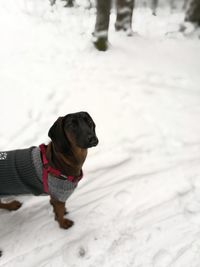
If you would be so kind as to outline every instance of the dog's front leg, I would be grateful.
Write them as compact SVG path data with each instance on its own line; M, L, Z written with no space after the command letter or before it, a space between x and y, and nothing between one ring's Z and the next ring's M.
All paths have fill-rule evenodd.
M14 201L7 203L2 203L0 200L0 209L5 209L10 211L14 211L19 209L22 205L23 204L18 201Z
M70 228L74 223L74 222L68 219L64 218L65 213L66 215L65 202L61 202L51 197L50 202L50 203L53 207L53 208L55 215L55 220L57 220L59 224L60 227L66 229Z

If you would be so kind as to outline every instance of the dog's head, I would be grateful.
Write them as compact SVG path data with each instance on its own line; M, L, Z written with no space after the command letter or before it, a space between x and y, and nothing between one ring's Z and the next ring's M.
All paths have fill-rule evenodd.
M67 115L63 117L59 117L55 122L50 129L48 134L57 150L62 153L66 153L69 148L69 147L74 146L85 149L95 146L98 144L98 139L95 132L95 124L93 120L90 115L86 112L78 112L76 113L72 113Z

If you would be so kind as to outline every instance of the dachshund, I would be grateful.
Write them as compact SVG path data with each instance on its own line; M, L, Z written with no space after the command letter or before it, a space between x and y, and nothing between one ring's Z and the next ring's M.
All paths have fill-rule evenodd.
M83 112L72 113L63 117L59 117L50 128L48 134L51 140L47 145L42 144L38 147L33 147L26 149L15 150L3 152L0 152L0 197L15 195L33 194L34 195L50 195L50 204L52 205L56 220L61 228L66 229L70 228L74 223L74 222L64 217L67 213L65 206L66 201L76 188L83 175L82 168L86 158L88 149L97 145L98 141L95 130L95 124L89 113L81 111ZM9 210L10 211L18 210L22 204L18 201L14 201L7 203L0 202L0 208ZM0 250L0 256L2 254Z

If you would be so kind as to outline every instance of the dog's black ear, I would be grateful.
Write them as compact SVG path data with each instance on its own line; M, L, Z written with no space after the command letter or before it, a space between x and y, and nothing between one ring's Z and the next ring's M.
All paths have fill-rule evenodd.
M66 153L69 148L69 141L68 141L64 131L64 125L65 117L59 117L54 123L52 126L49 130L48 135L51 139L57 151L62 153Z

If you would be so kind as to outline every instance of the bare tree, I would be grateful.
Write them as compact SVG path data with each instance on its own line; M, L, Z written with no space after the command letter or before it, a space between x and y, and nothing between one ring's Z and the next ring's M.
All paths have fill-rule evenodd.
M189 8L186 13L185 21L187 21L191 22L196 23L200 26L200 0L192 0L189 6Z
M66 2L65 7L73 7L74 5L74 0L62 0L62 1ZM50 4L53 5L56 3L56 0L50 0Z
M95 29L93 35L93 42L96 48L101 51L106 51L108 47L108 33L110 18L111 0L97 0L97 11ZM117 14L116 18L115 27L116 31L120 31L122 30L126 32L128 36L132 35L132 17L134 5L134 0L116 0Z
M158 6L158 1L160 0L152 0L151 3L152 13L155 17L156 15L157 8Z

